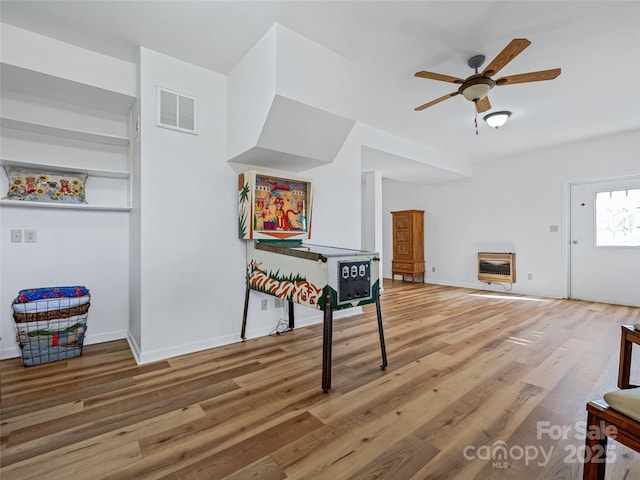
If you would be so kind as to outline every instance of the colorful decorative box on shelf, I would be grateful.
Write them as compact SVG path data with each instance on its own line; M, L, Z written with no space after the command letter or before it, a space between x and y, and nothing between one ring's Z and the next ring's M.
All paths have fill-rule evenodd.
M12 303L13 316L16 323L17 338L21 351L24 366L33 366L81 356L84 338L87 328L87 319L90 302L90 291L84 286L63 286L61 287L49 287L21 290Z

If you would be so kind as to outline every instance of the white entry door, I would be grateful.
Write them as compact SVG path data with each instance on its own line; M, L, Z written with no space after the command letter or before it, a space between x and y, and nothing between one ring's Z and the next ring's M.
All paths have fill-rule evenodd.
M640 306L640 177L632 177L623 179L589 183L571 184L570 191L570 298L624 305Z

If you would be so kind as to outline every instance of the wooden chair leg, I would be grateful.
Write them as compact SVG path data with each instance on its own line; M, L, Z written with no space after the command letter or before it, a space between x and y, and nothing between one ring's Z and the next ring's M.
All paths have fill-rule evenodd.
M587 420L587 432L600 432L597 436L587 434L585 441L585 458L583 474L583 480L605 480L607 440L607 436L602 433L600 418L588 411Z
M635 451L640 453L640 422L612 408L604 402L599 400L595 400L587 403L587 433L585 441L585 453L583 473L583 480L604 480L605 476L607 451L607 436ZM640 344L640 332L632 327L623 325L621 338L618 380L618 385L621 389L632 387L629 382L632 348L633 343Z

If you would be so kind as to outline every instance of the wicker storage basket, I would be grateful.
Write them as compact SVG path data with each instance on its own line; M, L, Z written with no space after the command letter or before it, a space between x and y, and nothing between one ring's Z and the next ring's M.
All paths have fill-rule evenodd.
M17 333L16 338L21 350L21 355L24 366L33 366L76 357L81 355L87 326L88 311L90 306L90 291L82 285L73 287L48 287L24 290L20 291L12 303L13 315L16 325Z

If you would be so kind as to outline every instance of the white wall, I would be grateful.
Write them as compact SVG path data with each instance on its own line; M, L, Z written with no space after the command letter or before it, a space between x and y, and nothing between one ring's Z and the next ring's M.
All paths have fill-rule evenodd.
M419 187L391 181L383 182L383 209L385 217L385 276L390 277L391 242L390 211L413 208L425 210L425 250L427 282L500 290L500 286L485 284L477 281L477 251L515 251L517 255L517 282L513 287L514 292L562 298L566 289L566 268L563 230L567 219L563 217L564 201L563 182L582 178L609 177L639 172L640 132L633 131L553 148L513 158L498 159L474 165L472 178L438 185ZM550 232L550 225L558 225L558 232ZM532 280L527 279L527 273L532 273Z
M226 160L226 77L143 48L140 52L141 132L139 138L139 181L134 181L134 208L132 212L132 315L129 339L138 361L145 362L239 341L245 288L246 255L244 242L237 237L237 176ZM333 164L304 172L314 183L312 242L358 248L360 240L360 194L359 145L346 142ZM156 85L197 98L199 115L197 136L155 127ZM286 312L274 308L273 299L251 291L246 337L268 334ZM296 325L302 325L322 320L321 312L296 305ZM261 312L259 302L263 298L269 299L269 311Z
M383 228L382 221L383 217L382 204L382 176L380 171L369 171L367 172L362 172L361 195L362 206L361 211L362 226L361 227L361 249L365 250L378 252L383 264Z
M140 319L132 319L132 323L139 324L140 340L130 337L139 360L146 362L221 344L235 339L234 332L239 331L244 291L243 244L237 237L237 177L226 161L226 76L172 58L142 47L140 54L141 115L140 154L140 184L135 201L140 217L139 236L133 240L133 250L139 252L135 267L140 269ZM155 126L157 85L197 98L198 135L192 135Z
M142 256L141 228L142 224L141 215L141 142L142 138L141 105L140 96L138 96L132 109L132 117L137 125L137 131L134 127L131 152L132 175L130 180L131 184L131 202L132 206L129 216L129 255L130 259L129 274L129 296L128 339L136 357L139 358L142 341L142 325L141 296L142 286L141 282L142 268L141 260ZM141 92L140 48L139 48L136 71L136 91Z
M52 286L75 285L85 285L90 289L92 296L87 322L88 328L84 344L93 344L125 337L127 329L128 289L128 220L126 212L90 211L3 207L1 215L2 245L0 252L1 271L0 282L1 286L0 301L2 316L1 330L2 342L2 358L19 356L19 350L15 339L16 329L11 313L11 303L21 289ZM37 230L37 243L9 243L9 229L20 229L33 228Z
M376 225L375 204L376 197L375 184L375 176L377 172L363 172L361 175L361 203L362 207L361 212L361 248L364 250L375 250ZM381 198L381 190L379 195Z

